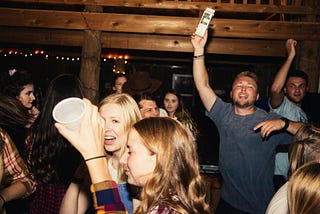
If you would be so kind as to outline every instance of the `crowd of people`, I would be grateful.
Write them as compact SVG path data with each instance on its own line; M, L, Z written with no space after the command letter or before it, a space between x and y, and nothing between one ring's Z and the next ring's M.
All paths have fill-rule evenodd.
M256 102L259 98L259 79L253 71L241 71L233 80L230 94L231 102L222 100L215 92L210 82L205 61L205 48L208 37L207 31L203 37L193 34L191 40L194 52L193 63L193 76L195 85L205 110L205 114L216 126L219 133L219 170L221 177L221 197L215 210L211 207L206 195L208 193L204 178L200 173L197 141L200 130L198 125L186 107L180 94L174 89L167 90L158 95L163 82L152 78L148 71L137 71L130 75L116 74L112 80L110 93L101 98L97 105L93 104L86 97L83 84L77 76L70 74L61 74L51 80L44 93L35 85L32 75L29 71L12 69L1 79L0 100L0 207L0 213L32 214L41 213L82 213L179 214L204 214L208 213L227 214L315 213L320 212L319 202L320 196L316 190L320 188L320 128L309 122L313 120L304 110L303 103L308 87L308 76L302 71L292 69L297 43L294 39L288 39L286 45L288 57L276 74L270 90L269 112L256 106ZM71 130L53 120L52 111L57 102L69 97L82 98L87 106L79 129Z

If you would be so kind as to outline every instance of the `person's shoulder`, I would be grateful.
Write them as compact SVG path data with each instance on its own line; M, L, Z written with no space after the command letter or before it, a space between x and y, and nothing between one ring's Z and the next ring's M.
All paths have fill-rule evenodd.
M221 106L225 107L229 107L232 108L232 106L233 106L231 101L223 99L222 99L219 97L217 97L212 107L212 108L217 106L219 107L223 107Z
M231 115L231 114L234 110L233 111L233 107L232 103L227 102L218 97L217 98L213 104L208 112L206 112L206 115L215 115L215 117L219 117L223 115L227 116Z
M287 196L288 182L287 182L276 192L269 204L267 209L266 214L287 214L289 213L288 209L287 200Z
M266 114L269 120L270 119L277 119L281 118L281 115L275 112L266 112Z
M288 107L289 106L293 105L293 103L289 100L287 96L284 96L283 99L280 104L276 107L272 107L270 103L270 99L269 102L270 111L276 112L281 111L285 111Z
M267 119L275 119L280 118L280 114L279 116L278 114L274 112L266 111L266 110L259 107L256 107L256 111L255 113L261 116L266 118Z
M17 150L16 149L16 147L12 139L9 135L4 129L0 128L0 137L2 138L2 142L3 146L7 148L11 151Z
M168 115L168 113L166 112L167 111L162 108L159 108L159 116L162 117L167 117Z

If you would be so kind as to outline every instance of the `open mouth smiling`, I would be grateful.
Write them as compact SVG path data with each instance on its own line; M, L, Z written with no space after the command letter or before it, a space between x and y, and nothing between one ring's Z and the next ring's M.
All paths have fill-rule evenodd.
M112 136L105 136L104 139L105 143L110 143L116 139L116 137Z

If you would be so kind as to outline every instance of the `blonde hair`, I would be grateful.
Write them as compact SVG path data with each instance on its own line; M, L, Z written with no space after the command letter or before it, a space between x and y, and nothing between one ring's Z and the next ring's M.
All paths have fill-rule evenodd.
M257 74L251 71L243 71L236 75L235 79L234 77L233 85L234 83L237 79L238 79L242 77L248 77L252 79L253 79L257 86L257 91L259 91L259 85L258 76L256 75Z
M289 148L289 153L290 167L289 174L291 174L304 164L310 161L319 160L320 162L320 129L312 125L308 124L306 124L301 127L294 136L291 144Z
M288 201L289 209L291 214L316 214L320 212L320 163L316 162L309 162L295 171L292 175L289 181L288 188Z
M180 213L187 214L193 213L196 214L202 214L209 213L209 207L205 200L206 192L204 184L199 172L198 159L195 142L194 144L192 136L181 123L168 117L152 117L140 121L133 126L140 136L145 146L149 149L151 153L156 155L156 166L153 172L142 189L141 196L141 203L135 213L148 213L153 209L159 205L170 207ZM179 200L173 200L172 196L177 196Z
M99 109L105 105L108 104L117 104L121 109L122 114L121 116L123 120L124 122L125 120L125 128L124 126L125 133L127 136L130 129L137 121L141 120L141 115L137 104L133 98L128 94L124 93L119 93L121 94L112 94L103 99L98 105ZM126 181L126 177L123 171L123 167L120 163L118 170L119 183L120 182L124 182ZM126 143L124 143L121 147L120 154L120 158L124 152L126 148Z

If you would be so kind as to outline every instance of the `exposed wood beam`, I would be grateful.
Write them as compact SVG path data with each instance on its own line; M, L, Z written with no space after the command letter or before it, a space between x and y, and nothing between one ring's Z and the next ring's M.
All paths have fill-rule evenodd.
M127 49L164 51L179 52L191 52L193 51L189 35L188 37L176 36L143 35L132 34L103 33L103 47L108 48L116 48ZM283 41L252 40L238 39L230 39L214 38L208 43L207 50L208 53L219 54L239 55L260 56L277 56L281 57L285 55L283 48Z
M172 36L150 35L126 33L118 33L104 32L102 35L102 47L105 48L116 49L139 50L161 51L180 52L192 52L192 48L189 36ZM59 30L53 29L49 31L44 29L28 29L22 28L18 29L14 28L0 27L1 32L0 37L0 42L4 43L27 44L49 45L72 46L77 46L81 47L83 43L83 32L81 31ZM213 38L208 44L207 51L208 53L233 55L258 56L268 56L281 57L285 56L284 43L286 41L271 40L273 41L263 40L229 39L219 38Z
M236 3L232 4L226 3L216 3L204 1L201 2L199 1L194 2L190 1L176 1L154 0L7 0L7 2L39 3L46 4L73 5L95 5L115 7L140 8L167 9L192 10L203 10L207 7L210 7L218 11L223 12L251 13L272 13L295 14L305 14L303 15L319 14L320 12L319 8L314 8L306 6L303 7L299 6L279 6L268 4L254 4Z
M14 28L0 27L1 32L0 37L0 42L4 43L21 44L28 44L47 45L70 46L77 46L82 47L83 43L83 31L59 30L51 29L53 30L41 29L34 29L18 28Z
M96 30L114 32L125 32L154 34L177 35L191 35L196 27L199 20L198 18L146 15L136 15L126 14L104 13L74 12L66 11L39 10L27 9L20 9L0 8L0 26L43 28L65 29L72 30ZM302 22L281 22L254 20L235 20L214 18L210 28L214 32L211 36L217 37L240 38L269 39L285 39L293 37L300 40L320 40L320 23Z

